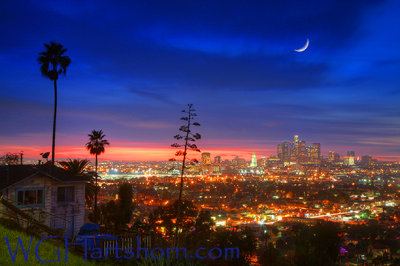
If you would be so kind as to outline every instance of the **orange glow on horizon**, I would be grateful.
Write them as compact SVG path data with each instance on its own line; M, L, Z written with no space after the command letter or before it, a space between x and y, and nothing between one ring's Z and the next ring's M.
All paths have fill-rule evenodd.
M171 147L129 147L111 146L107 148L105 153L99 156L99 160L149 161L165 161L171 158L179 159L174 155L177 150ZM91 159L94 157L83 147L63 146L56 146L56 160L62 160L70 158ZM7 152L17 153L24 152L24 158L31 159L40 159L40 153L43 152L50 151L52 148L37 146L24 147L22 146L0 146L0 154L3 154ZM236 155L245 159L250 159L252 154L256 150L252 149L215 149L217 148L207 149L203 148L201 152L210 152L213 157L219 155L224 159L232 159ZM189 152L189 159L200 159L200 153L196 152ZM261 157L262 156L269 157L273 152L267 154L260 152L256 154Z
M175 152L178 150L163 144L149 143L135 143L135 146L125 145L126 143L119 143L119 145L123 145L125 146L111 146L107 148L105 153L99 156L99 160L139 161L165 161L171 158L179 158L174 156ZM270 145L266 148L262 149L246 148L234 147L236 148L229 148L219 147L207 148L207 145L201 145L202 152L210 152L212 157L220 155L223 160L228 159L233 159L235 155L247 160L250 160L253 152L256 152L257 158L264 157L268 158L271 154L276 156L276 151L274 145ZM16 153L23 152L26 159L40 159L40 153L50 151L52 148L45 146L33 146L11 145L0 145L0 157L7 152ZM76 158L93 160L93 156L82 146L56 146L56 160L64 160L70 158ZM396 155L375 155L374 158L385 161L400 161L400 156ZM194 159L201 159L200 153L194 152L189 152L189 158Z

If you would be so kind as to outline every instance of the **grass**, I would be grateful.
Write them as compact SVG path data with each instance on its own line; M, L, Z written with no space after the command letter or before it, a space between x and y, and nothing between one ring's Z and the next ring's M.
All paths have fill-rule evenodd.
M4 225L0 224L0 265L36 265L41 263L35 254L36 247L40 239L36 237L33 237L29 253L27 251L32 237L26 234L26 233L7 228ZM51 239L47 239L41 243L38 249L38 254L42 261L58 260L57 250L59 250L60 256L60 262L44 263L42 264L47 265L96 265L91 262L84 262L84 258L70 253L68 251L68 262L64 263L65 255L65 250L61 242L61 246L51 241ZM14 255L19 238L21 239L27 256L27 260L26 262L21 248L21 244L19 244L17 254L14 262L12 258ZM11 257L6 240L8 237L8 242L11 249Z
M73 254L68 250L68 262L65 262L65 251L63 242L50 239L44 240L40 245L38 249L38 255L42 261L47 261L58 260L58 256L60 258L58 262L43 263L39 261L35 253L37 245L41 239L38 237L33 237L28 234L11 221L0 218L0 265L36 265L40 264L47 265L102 265L113 265L117 264L124 265L153 266L191 266L204 265L197 261L180 259L178 260L164 258L156 259L145 259L140 261L134 260L133 261L115 260L110 259L106 260L84 261L84 257ZM25 251L26 260L21 248L21 240ZM28 254L28 248L32 237L32 240L30 249ZM19 242L16 255L14 256L17 244ZM8 243L11 249L11 256L9 250ZM9 240L7 245L6 237ZM15 256L15 260L11 258Z

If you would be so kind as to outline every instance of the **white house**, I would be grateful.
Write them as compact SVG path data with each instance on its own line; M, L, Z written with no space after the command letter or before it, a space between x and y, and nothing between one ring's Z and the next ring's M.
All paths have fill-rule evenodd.
M84 224L85 214L85 185L88 181L87 177L71 175L68 171L58 167L45 164L47 165L18 165L0 166L0 192L3 198L41 223L53 229L63 231L68 237L72 237L80 228ZM18 216L3 204L0 204L0 217L14 218Z

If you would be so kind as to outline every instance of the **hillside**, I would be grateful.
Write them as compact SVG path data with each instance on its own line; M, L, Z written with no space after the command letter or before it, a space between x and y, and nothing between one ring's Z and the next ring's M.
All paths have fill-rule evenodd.
M0 224L0 265L5 265L9 264L18 265L34 265L41 264L36 255L35 254L35 250L37 245L40 240L39 238L33 238L29 253L27 255L27 251L31 237L25 233L9 229ZM41 243L38 250L38 254L41 260L46 261L57 260L57 250L60 250L60 261L51 263L50 265L65 265L64 259L65 257L65 251L63 247L50 242L49 238ZM67 265L94 265L94 263L88 262L85 263L83 257L79 257L68 252L68 260ZM14 264L5 238L7 237L13 255L16 249L19 236L22 241L27 257L27 262L26 262L20 245L19 245L17 254L15 257L15 264ZM44 264L49 266L49 262Z

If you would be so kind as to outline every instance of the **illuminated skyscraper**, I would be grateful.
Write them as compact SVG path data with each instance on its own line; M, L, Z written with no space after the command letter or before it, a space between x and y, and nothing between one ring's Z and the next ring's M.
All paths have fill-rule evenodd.
M329 151L328 158L329 162L334 162L335 160L335 151Z
M210 153L202 153L202 165L210 165L211 163L211 157Z
M252 156L250 167L257 167L257 162L256 153L253 153Z
M312 159L318 161L316 160L320 160L321 154L321 147L320 143L312 143L311 154Z
M221 156L215 156L214 161L215 164L220 164L221 162Z
M290 142L286 141L278 145L278 158L283 162L288 162L290 158L289 155L290 154L289 143Z
M291 142L289 145L289 155L290 161L296 161L296 160L298 156L298 143L296 144L295 142Z
M298 135L294 135L294 139L293 142L290 143L290 157L292 161L294 161L298 158L299 154L299 137Z
M306 142L302 140L298 142L298 156L300 156L305 157L306 155Z
M362 166L369 166L371 165L373 161L372 156L367 155L363 155L365 156L362 156L361 161L362 162L360 162Z
M236 157L232 160L231 164L234 166L238 166L238 162L239 158L238 156L234 156Z
M306 156L308 157L312 157L311 153L312 155L312 146L307 146L306 149Z
M329 162L339 162L340 160L340 155L334 151L329 151L329 153L328 158Z
M264 167L266 163L266 158L265 157L261 157L261 158L257 160L257 166L259 166Z
M277 155L279 159L283 161L283 144L281 143L277 145Z
M351 166L355 164L354 157L352 156L345 156L343 159L343 164L346 166Z
M294 163L299 163L316 162L321 159L321 152L319 143L314 143L310 146L306 146L306 141L299 139L299 135L294 135L293 141L290 142L286 141L282 143L278 144L277 151L278 157L282 162L291 164Z

